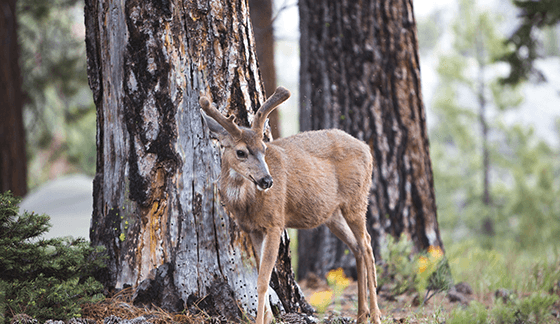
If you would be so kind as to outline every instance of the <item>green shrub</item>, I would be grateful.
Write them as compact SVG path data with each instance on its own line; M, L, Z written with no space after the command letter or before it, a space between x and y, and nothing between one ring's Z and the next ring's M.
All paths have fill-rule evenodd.
M381 258L383 262L382 266L378 267L378 287L388 286L392 294L397 295L414 290L414 286L416 278L418 255L412 255L412 242L403 234L400 239L396 241L391 235L387 235L387 245L381 248Z
M446 324L483 324L490 323L488 316L488 311L484 305L478 302L473 301L468 308L464 309L460 308L453 310Z
M46 239L40 237L50 229L48 216L25 212L18 216L20 198L13 197L10 191L0 195L0 265L0 307L1 315L6 319L22 312L39 320L53 319L64 320L80 315L80 304L101 298L102 285L93 278L94 271L104 266L102 260L96 257L98 251L93 248L83 239L64 238Z
M517 314L518 319L522 322L529 323L552 323L551 308L554 303L558 300L558 296L541 293L533 293L528 297L521 300L517 302L517 307L519 311Z

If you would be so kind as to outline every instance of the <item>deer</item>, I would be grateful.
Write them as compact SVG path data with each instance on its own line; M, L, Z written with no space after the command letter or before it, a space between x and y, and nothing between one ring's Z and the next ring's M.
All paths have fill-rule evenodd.
M358 288L358 323L365 323L372 309L371 319L376 324L380 324L380 312L377 301L377 277L370 236L366 228L366 213L372 176L373 160L369 146L341 130L335 129L302 132L292 136L265 142L263 133L268 114L291 96L290 91L283 87L278 87L256 112L251 128L237 126L234 114L227 118L213 105L207 96L200 95L201 115L211 133L221 143L221 169L219 179L219 194L222 205L242 230L249 234L254 250L258 268L257 287L257 324L269 324L273 317L267 297L270 279L277 257L282 234L285 228L310 229L324 224L351 249L356 259ZM370 304L368 309L367 300L368 287Z

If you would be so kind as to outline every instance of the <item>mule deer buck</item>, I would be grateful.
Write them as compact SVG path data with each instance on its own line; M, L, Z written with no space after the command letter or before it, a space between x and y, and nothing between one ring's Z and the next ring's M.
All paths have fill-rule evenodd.
M376 272L370 237L366 229L365 217L372 174L372 157L368 145L342 131L333 129L307 132L265 143L263 139L263 131L267 115L289 97L291 92L280 86L257 111L251 128L239 127L234 122L234 115L227 118L220 113L204 95L199 100L208 129L217 136L223 148L220 181L220 197L226 209L234 218L241 229L249 233L259 265L257 287L258 295L257 324L269 323L272 319L267 294L271 274L277 257L281 236L285 228L309 229L324 224L351 249L356 259L358 278L358 323L366 322L369 311L367 300L368 284L373 323L380 324L380 312L377 304L376 285Z

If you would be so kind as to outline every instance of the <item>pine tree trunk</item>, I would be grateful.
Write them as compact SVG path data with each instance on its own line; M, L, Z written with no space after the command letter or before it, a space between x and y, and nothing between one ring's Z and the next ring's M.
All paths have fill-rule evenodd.
M3 1L0 7L0 131L0 192L10 191L16 196L24 196L27 192L27 162L25 142L25 134L22 111L23 102L22 87L22 80L19 65L19 50L17 33L16 0Z
M100 276L108 288L137 287L135 302L139 304L154 304L172 311L200 308L208 312L239 320L242 311L249 315L256 315L257 293L256 289L257 269L249 236L241 232L220 205L217 184L220 167L219 146L210 140L201 118L198 100L200 93L209 94L222 112L235 114L239 123L248 127L250 115L265 99L256 59L255 48L246 0L240 0L224 3L220 1L140 1L112 2L104 0L86 0L86 40L88 59L88 76L97 109L97 171L94 183L94 207L90 237L92 244L106 247L109 267ZM297 311L305 303L297 284L284 288L279 306L288 311ZM289 262L283 262L277 274L283 282L289 282L293 275Z
M443 247L438 228L433 181L424 107L422 100L416 29L411 0L378 0L358 1L300 0L301 54L300 87L300 129L305 130L327 128L339 128L370 144L374 158L373 182L367 219L376 258L380 257L380 248L387 234L399 237L404 234L412 240L418 251L431 245ZM309 270L323 276L329 269L341 267L355 273L355 263L346 246L325 228L299 232L299 255L298 276L303 279Z
M277 86L276 81L276 74L274 54L274 41L272 15L272 0L249 0L250 14L255 36L256 49L259 65L267 95L271 95L275 90ZM273 138L276 139L281 136L281 132L279 116L279 109L274 109L269 115L269 122Z

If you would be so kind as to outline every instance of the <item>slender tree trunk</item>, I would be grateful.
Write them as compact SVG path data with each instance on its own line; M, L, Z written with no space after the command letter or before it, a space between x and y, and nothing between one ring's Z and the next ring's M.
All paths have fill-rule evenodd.
M250 14L255 34L256 51L259 64L259 68L261 72L267 95L271 95L275 90L277 86L276 81L276 75L274 53L274 41L272 15L272 11L273 7L272 0L249 0ZM279 115L279 109L274 109L269 116L269 122L273 138L279 138L281 134Z
M431 245L443 247L438 228L433 181L424 107L422 101L416 28L411 0L374 0L360 1L300 0L301 54L300 91L300 127L304 130L326 128L340 128L369 144L374 158L373 181L367 218L368 227L376 257L380 257L380 248L387 234L400 237L402 233L411 239L417 250L425 249ZM298 275L302 279L309 270L323 276L329 269L341 267L355 273L354 261L346 246L323 227L309 231L301 231L298 239L300 256Z
M476 37L476 58L479 66L478 70L477 93L479 108L479 122L482 136L483 180L483 192L482 201L485 206L491 206L490 181L490 162L488 138L488 124L486 118L486 99L484 91L486 87L485 82L485 72L486 68L485 59L485 46L483 38L479 30ZM494 230L493 221L489 215L484 215L482 222L482 232L488 235L494 235Z
M16 0L8 0L0 2L0 192L11 191L16 196L24 196L27 192L27 162L25 142L25 134L22 111L23 102L22 89L22 81L19 64L19 48L17 38Z
M198 100L200 93L209 95L220 110L227 114L234 114L240 124L248 126L249 117L264 100L264 92L258 69L252 30L246 0L227 1L139 1L113 2L105 0L86 0L86 40L88 59L88 76L97 109L97 171L94 183L94 207L90 237L92 244L104 246L108 257L108 269L99 276L109 288L137 287L135 302L141 304L154 304L173 311L201 308L211 314L217 314L239 321L242 311L249 315L256 315L257 293L256 289L257 271L253 250L248 236L240 231L220 205L217 184L220 167L219 146L211 141L202 122ZM297 311L305 304L296 283L278 293L275 304L287 311ZM283 253L277 276L282 284L293 279L288 254Z

